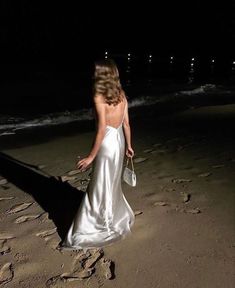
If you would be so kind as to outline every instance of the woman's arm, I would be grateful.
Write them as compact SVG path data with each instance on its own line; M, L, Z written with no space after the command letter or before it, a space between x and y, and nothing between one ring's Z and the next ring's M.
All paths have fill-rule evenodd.
M132 148L131 141L131 130L129 122L128 106L128 102L126 98L127 103L126 104L125 112L124 113L123 126L124 132L126 143L126 156L128 157L132 157L134 156L134 152Z
M95 158L98 152L104 137L105 133L106 126L105 109L105 104L101 95L97 95L93 98L95 109L96 117L97 121L96 126L96 135L90 152L88 156L79 161L78 160L77 166L81 171L86 170L87 166L91 164Z

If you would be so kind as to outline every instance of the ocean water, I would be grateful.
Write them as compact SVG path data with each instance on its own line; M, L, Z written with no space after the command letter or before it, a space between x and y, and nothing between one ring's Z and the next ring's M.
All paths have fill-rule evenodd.
M67 110L58 112L42 113L36 116L30 115L23 116L5 115L0 115L0 136L13 135L20 131L20 130L29 129L46 126L52 126L87 120L93 120L93 112L92 108L83 108L76 110ZM229 95L233 96L235 91L235 90L226 88L226 87L220 85L210 84L203 84L205 85L196 86L192 88L183 87L187 89L172 92L155 95L140 95L137 97L129 99L129 110L137 107L157 105L157 104L169 101L169 103L172 99L176 99L182 96L185 96L189 98L198 95L219 95L222 97Z
M1 87L2 91L1 95L0 110L0 137L14 135L25 129L36 129L37 127L52 126L93 119L91 91L92 84L89 80L92 76L88 73L73 81L65 76L63 80L45 79L31 79L31 81L6 82ZM206 95L234 95L235 88L234 81L234 67L228 65L225 70L222 65L216 68L214 63L196 63L195 59L189 59L178 61L168 60L155 62L150 59L145 63L130 58L126 59L123 55L119 55L116 60L120 71L121 81L128 97L129 109L136 107L155 105L175 99L182 96L191 97Z

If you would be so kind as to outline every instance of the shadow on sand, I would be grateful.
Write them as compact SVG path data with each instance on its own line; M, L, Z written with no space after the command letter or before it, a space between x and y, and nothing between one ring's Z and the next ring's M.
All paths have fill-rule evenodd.
M0 174L6 178L10 182L25 192L31 195L44 211L48 212L50 218L54 223L57 228L57 231L62 240L63 240L81 203L84 193L84 192L73 187L68 183L62 182L56 179L55 177L45 174L36 166L25 163L15 159L8 155L0 152Z

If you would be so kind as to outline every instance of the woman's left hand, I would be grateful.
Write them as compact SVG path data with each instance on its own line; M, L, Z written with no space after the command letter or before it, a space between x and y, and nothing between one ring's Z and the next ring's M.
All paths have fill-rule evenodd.
M89 165L93 162L93 158L89 156L87 157L86 157L80 160L76 163L76 167L83 172L84 171L86 170Z

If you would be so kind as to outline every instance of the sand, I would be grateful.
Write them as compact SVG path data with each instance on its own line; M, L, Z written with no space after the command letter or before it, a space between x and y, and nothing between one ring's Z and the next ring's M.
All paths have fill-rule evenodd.
M61 251L56 248L72 220L89 180L89 171L79 175L74 170L77 155L84 157L89 150L94 135L93 131L63 135L47 141L39 141L33 140L31 145L3 150L0 156L0 238L0 286L9 287L87 287L170 288L175 287L186 288L231 288L235 286L235 221L235 172L235 142L233 138L235 119L235 105L220 105L187 110L156 118L136 119L133 123L133 144L135 151L135 167L137 175L137 187L133 188L123 183L124 194L136 214L136 220L131 234L124 239L102 250L92 251L86 255L75 251Z

